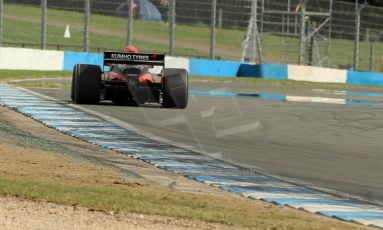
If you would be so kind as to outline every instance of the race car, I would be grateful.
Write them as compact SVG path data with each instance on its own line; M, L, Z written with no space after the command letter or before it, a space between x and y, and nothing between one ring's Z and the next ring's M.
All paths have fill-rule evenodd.
M79 64L75 64L72 77L71 96L72 101L78 104L99 104L101 101L108 100L120 105L141 105L145 103L158 103L167 108L176 108L183 109L187 107L188 101L188 73L185 69L171 68L165 68L165 54L151 53L128 53L122 52L106 51L104 54L103 69L99 65ZM154 68L162 69L156 73L148 71ZM117 67L121 71L114 71Z

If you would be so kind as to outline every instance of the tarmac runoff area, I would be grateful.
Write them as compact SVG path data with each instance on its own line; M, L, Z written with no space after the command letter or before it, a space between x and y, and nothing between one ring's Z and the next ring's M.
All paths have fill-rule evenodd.
M296 91L295 89L264 89L260 90L227 84L191 84L190 106L185 110L163 109L155 105L146 105L142 107L132 107L116 106L110 104L83 106L88 109L127 123L146 133L170 140L174 143L182 143L184 148L162 146L157 143L134 140L130 143L125 140L97 140L97 133L91 133L100 127L88 128L77 135L85 135L100 146L116 149L168 170L177 172L202 182L218 186L225 190L238 192L243 195L276 203L284 204L329 216L383 227L383 211L379 204L383 203L382 182L383 177L382 132L382 110L380 106L380 94L376 92L370 95L362 92L335 90L312 89ZM374 104L361 104L355 105L317 101L294 102L261 97L255 98L251 95L273 94L284 95L290 94L295 97L306 98L330 98L336 101L349 99L372 102ZM69 102L69 92L61 90L35 89L39 93L53 97L65 103ZM155 154L140 155L132 150L142 150L154 145L158 146ZM65 132L76 132L65 122L54 127ZM191 154L187 146L209 156L223 161L215 161L202 155ZM36 113L37 119L47 119L49 123L56 119ZM72 119L77 112L65 110L66 118L72 112ZM13 106L23 107L27 113L28 103ZM224 92L229 95L214 95L210 92ZM173 161L165 160L176 155L178 160ZM110 127L109 132L115 132L114 127ZM200 170L208 170L207 174ZM360 198L357 202L353 197ZM181 160L183 165L178 165Z

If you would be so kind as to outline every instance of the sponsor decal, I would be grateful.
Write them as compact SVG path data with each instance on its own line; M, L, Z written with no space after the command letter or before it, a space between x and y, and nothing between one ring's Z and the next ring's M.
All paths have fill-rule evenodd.
M131 60L144 61L148 61L150 60L150 56L149 55L133 54L128 54L116 53L112 53L111 56L111 58L115 59L128 60L128 61Z
M158 55L156 54L152 54L151 57L152 60L157 60Z

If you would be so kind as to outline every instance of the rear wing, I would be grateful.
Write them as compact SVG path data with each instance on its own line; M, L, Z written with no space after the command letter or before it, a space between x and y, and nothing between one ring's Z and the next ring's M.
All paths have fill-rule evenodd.
M109 51L105 51L104 54L104 66L109 66L113 64L118 64L139 65L163 66L165 66L165 54L149 53L129 53L119 52Z

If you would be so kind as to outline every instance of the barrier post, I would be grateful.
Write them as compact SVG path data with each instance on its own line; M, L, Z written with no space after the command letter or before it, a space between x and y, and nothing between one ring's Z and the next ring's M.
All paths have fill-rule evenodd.
M3 11L4 1L2 0L0 0L0 47L2 47L3 39Z
M359 55L359 46L360 28L360 17L359 4L358 0L355 0L355 38L354 45L353 64L353 70L357 70L358 69Z
M217 0L212 0L211 18L211 25L210 42L210 59L213 60L215 59L215 48L216 30L216 14L217 4Z
M128 5L127 3L129 9L128 10L128 21L127 38L127 45L131 45L132 43L133 24L133 0L127 0Z
M176 0L171 0L171 1L169 5L169 15L168 19L169 29L169 55L172 56L174 55L174 48L175 32L176 10Z
M370 52L369 57L369 71L372 72L373 70L374 57L374 42L371 42L370 40L369 54Z
M252 3L252 17L253 20L252 36L253 45L252 49L253 53L252 54L253 58L253 62L256 63L257 61L257 38L258 34L257 17L257 8L258 0L253 0Z
M40 43L40 49L46 49L46 18L47 4L47 0L41 0L41 26Z
M363 3L363 5L359 5L359 0L355 0L355 36L354 47L353 64L353 68L354 70L358 70L359 66L359 57L360 39L360 22L361 14L362 10L366 7Z
M83 51L85 52L89 52L89 30L90 16L91 12L90 5L90 0L85 0L85 8L84 27L84 44Z
M303 64L304 52L305 41L306 35L306 17L305 19L306 13L306 5L308 1L309 0L303 0L300 5L300 42L298 60L298 64L301 65Z

